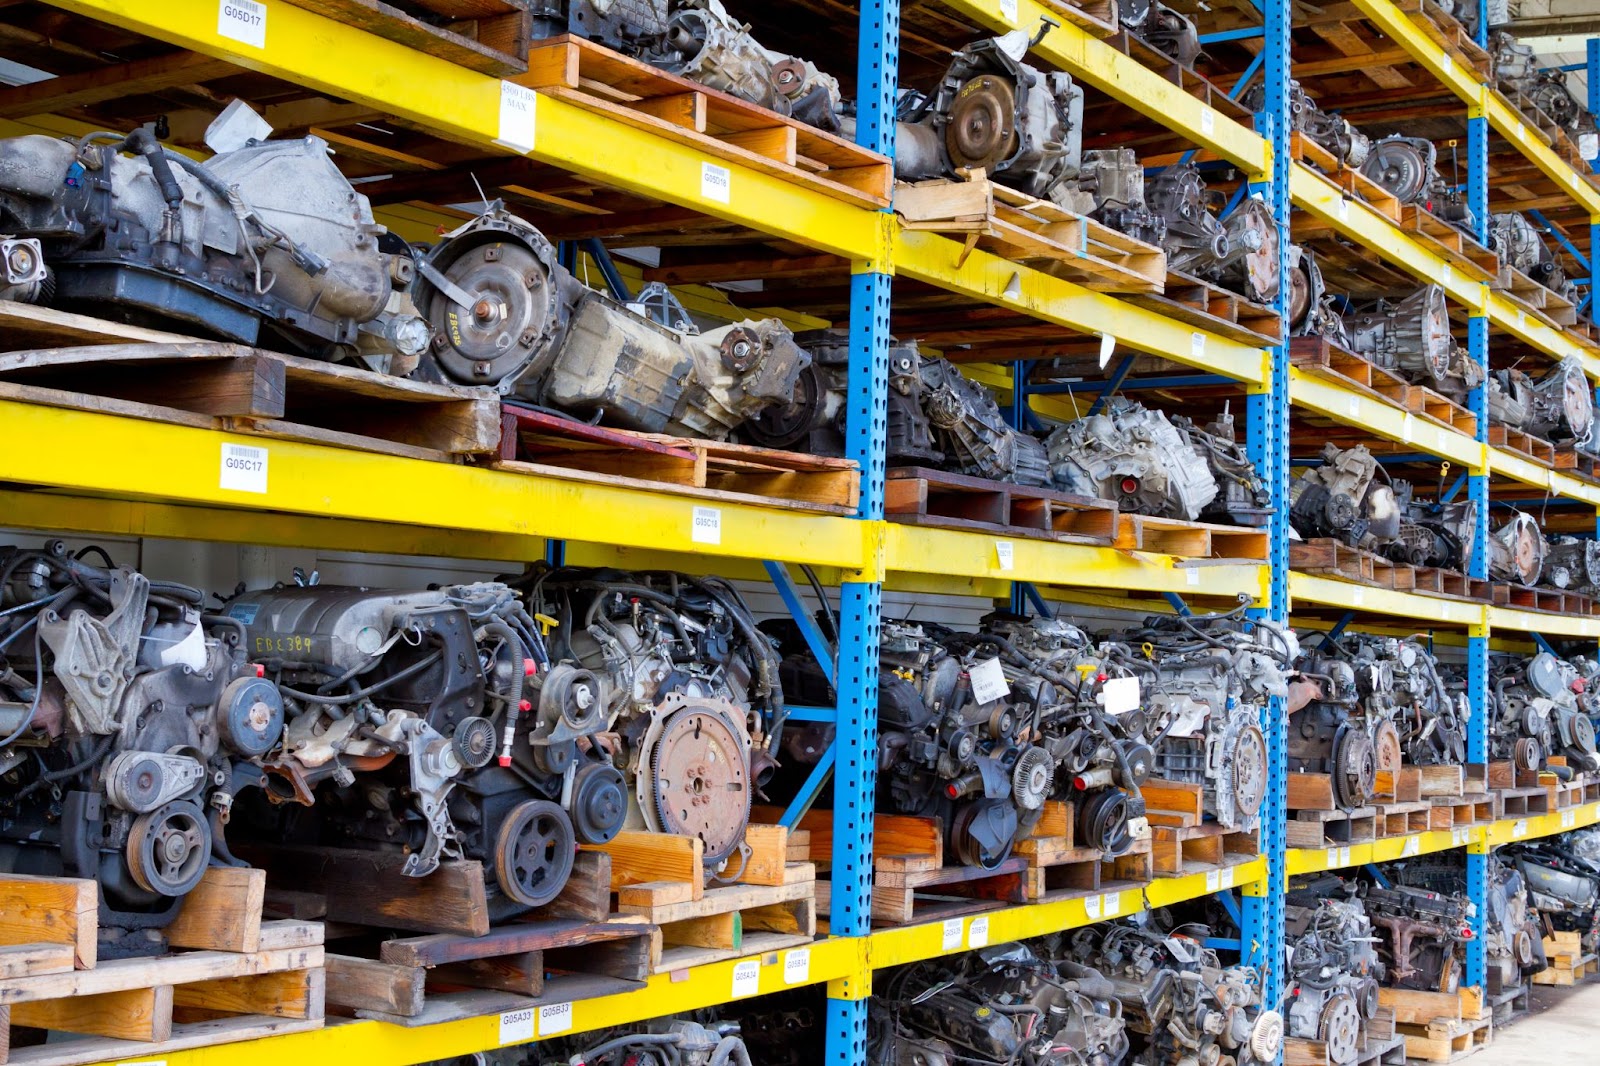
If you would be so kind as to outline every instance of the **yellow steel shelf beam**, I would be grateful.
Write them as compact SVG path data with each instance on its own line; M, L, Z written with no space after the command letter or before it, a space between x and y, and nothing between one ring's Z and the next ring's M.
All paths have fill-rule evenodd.
M1490 472L1532 487L1546 490L1552 494L1600 505L1600 487L1566 474L1543 467L1517 454L1501 449L1491 449L1489 453L1489 466Z
M1551 614L1492 605L1489 609L1489 622L1492 629L1532 633L1600 639L1600 617L1584 617Z
M1354 0L1354 5L1386 35L1402 47L1446 87L1470 107L1478 108L1494 129L1518 147L1524 156L1591 215L1600 214L1600 191L1552 151L1527 124L1522 115L1479 81L1476 72L1457 64L1449 54L1431 40L1389 0Z
M1502 819L1483 828L1482 844L1493 847L1525 840L1549 836L1600 823L1600 803L1587 803L1542 815Z
M764 558L778 551L790 560L859 569L867 562L875 525L848 518L702 500L668 494L250 436L0 400L0 481L74 495L248 512L275 512L280 537L324 529L327 518L496 535L522 559L528 554L508 539L537 536L616 543L709 555ZM242 492L220 486L224 443L265 449L266 492ZM194 528L188 536L253 537L246 524ZM719 532L714 542L704 530L714 520ZM702 511L701 539L696 540L696 509Z
M1291 572L1289 576L1290 603L1303 601L1357 611L1378 613L1413 619L1424 619L1431 624L1484 626L1487 607L1481 604L1427 596L1397 590L1376 588L1312 574Z
M1389 861L1466 846L1481 839L1482 827L1465 827L1460 829L1431 831L1368 842L1322 848L1287 849L1286 871L1291 875L1343 869L1371 863Z
M1045 62L1144 114L1159 116L1164 125L1242 168L1250 177L1271 173L1270 145L1253 130L1214 110L1165 78L1074 25L1065 22L1050 9L1033 0L1015 0L1015 19L1001 10L1009 5L988 0L945 0L949 7L1000 33L1021 27L1034 32L1045 17L1057 23L1032 50Z
M1290 399L1293 404L1312 410L1346 425L1370 430L1376 435L1394 442L1410 445L1477 473L1485 468L1488 448L1465 434L1439 425L1383 401L1292 367L1289 372Z

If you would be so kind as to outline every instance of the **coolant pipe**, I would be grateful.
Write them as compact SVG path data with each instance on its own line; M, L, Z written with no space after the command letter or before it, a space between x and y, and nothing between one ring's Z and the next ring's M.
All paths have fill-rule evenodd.
M1100 788L1110 787L1115 784L1116 774L1110 767L1099 767L1084 772L1075 776L1072 783L1074 788L1079 791L1088 791Z

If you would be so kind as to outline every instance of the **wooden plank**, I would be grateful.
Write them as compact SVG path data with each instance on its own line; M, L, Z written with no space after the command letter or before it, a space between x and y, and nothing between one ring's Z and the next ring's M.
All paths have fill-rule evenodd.
M582 851L575 856L571 874L556 899L550 903L537 909L533 914L543 918L569 918L592 922L604 921L610 913L611 878L611 856L605 852Z
M814 885L811 881L793 885L768 887L735 885L706 890L700 899L652 908L648 913L649 920L662 925L711 915L751 909L798 899L808 899L813 896ZM646 912L641 908L628 911L646 917Z
M140 1042L93 1037L12 1050L9 1061L14 1066L74 1066L109 1061L159 1061L162 1055L185 1050L314 1030L323 1027L322 1019L302 1020L266 1018L258 1015L224 1017L174 1026L172 1037L156 1043Z
M253 1014L292 1019L322 1018L324 1012L325 978L323 967L258 974L171 986L174 1006L233 1014Z
M694 898L698 900L703 891L704 877L703 842L695 837L632 831L624 831L604 845L582 845L581 850L601 850L611 857L611 885L613 892L632 884L663 881L687 882L694 886Z
M102 67L0 90L0 118L19 118L56 113L176 87L197 84L242 72L240 68L227 61L188 51L179 51L140 60Z
M544 986L544 954L539 950L443 965L426 971L417 970L411 972L426 973L428 983L435 987L458 985L473 988L491 989L533 996L542 994Z
M45 943L71 945L75 952L75 965L81 969L92 968L96 964L98 928L98 886L93 880L12 874L0 877L0 945Z
M378 0L288 0L295 6L311 10L433 56L453 62L485 74L500 76L523 73L527 65L520 58L487 46L462 35L430 25Z
M670 882L646 882L620 887L617 891L618 905L625 911L688 902L695 898L695 884L700 883L703 890L703 882L674 881Z
M249 952L260 950L261 919L267 878L265 869L211 866L206 871L199 884L184 900L178 916L167 928L167 939L170 947Z
M170 984L100 994L13 1004L10 1009L12 1025L138 1041L161 1041L171 1036L172 1026L173 988Z
M342 955L329 954L325 958L327 1004L354 1009L367 1009L408 1016L420 1013L424 1003L424 972L420 967L399 966L377 961Z
M75 952L71 944L26 944L10 946L0 946L0 978L9 978L68 972L74 969Z
M433 933L451 932L479 936L486 934L490 926L482 868L476 861L446 862L426 878L410 878L401 872L405 857L366 850L319 847L278 848L256 845L234 849L242 858L268 870L269 882L280 882L297 890L321 893L327 898L328 920Z
M321 945L250 953L207 951L194 951L153 958L139 958L104 961L92 969L13 979L0 984L0 1003L17 1004L49 1000L86 997L155 986L159 984L174 985L276 971L320 967L325 954Z
M924 856L933 860L933 865L942 865L944 832L941 820L933 818L875 813L873 817L874 851L876 856ZM822 809L811 809L801 818L796 828L805 829L810 835L811 846L810 857L815 861L832 861L834 811ZM752 809L752 822L776 823L784 813L782 808L755 804Z
M739 948L742 938L742 924L737 910L723 913L663 923L660 928L664 944L733 949Z
M780 885L785 883L787 860L787 847L788 829L782 825L752 824L746 826L745 841L752 851L738 879L739 883L758 885Z
M396 965L429 966L501 955L587 944L593 942L649 934L651 924L644 919L622 916L607 922L586 922L574 920L555 920L509 924L497 927L484 935L469 937L452 934L442 934L384 941L380 949L380 961Z

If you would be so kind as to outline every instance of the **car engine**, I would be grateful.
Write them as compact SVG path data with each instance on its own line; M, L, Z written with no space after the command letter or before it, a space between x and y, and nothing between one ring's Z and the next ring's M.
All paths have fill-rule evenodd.
M1444 291L1439 285L1429 285L1398 301L1380 300L1369 307L1343 316L1349 350L1382 368L1394 371L1413 383L1423 385L1463 404L1469 391L1483 380L1483 368L1453 339Z
M1571 441L1581 444L1588 441L1595 425L1592 390L1580 360L1568 356L1535 383L1525 372L1511 368L1492 371L1488 384L1488 409L1491 421L1548 441Z
M99 952L102 959L160 953L167 947L162 932L213 861L236 865L222 836L235 796L253 784L248 764L276 746L284 727L285 706L276 684L257 674L238 624L206 609L203 592L116 566L98 547L71 554L59 540L38 549L0 548L0 871L87 878L99 881ZM104 567L85 561L98 554Z
M1543 770L1550 755L1565 755L1572 770L1600 770L1600 757L1596 753L1595 727L1581 699L1587 688L1587 680L1572 663L1544 651L1528 657L1500 653L1492 657L1490 667L1491 728L1490 734L1492 758L1513 760L1518 767L1529 770Z
M1539 913L1535 909L1527 881L1515 864L1497 853L1488 860L1486 910L1484 917L1484 942L1489 990L1512 988L1546 966ZM1442 854L1437 861L1414 860L1387 866L1395 879L1406 885L1460 898L1467 893L1467 876L1464 862Z
M1378 950L1391 987L1455 994L1464 969L1464 945L1475 937L1470 922L1476 910L1465 895L1451 895L1397 884L1393 888L1368 887L1363 902L1368 917L1379 934Z
M1156 0L1118 0L1118 25L1183 67L1192 70L1202 54L1197 27L1187 16L1170 8Z
M1470 209L1459 192L1446 182L1437 169L1438 155L1435 145L1430 140L1396 134L1382 138L1373 143L1361 172L1393 194L1402 204L1419 206L1462 230L1471 230L1473 221Z
M1393 725L1370 713L1361 698L1354 662L1338 643L1324 638L1320 644L1303 652L1290 685L1286 708L1288 715L1287 765L1290 772L1329 774L1335 801L1341 809L1352 810L1365 805L1372 796L1378 769L1396 769L1402 760L1398 732Z
M1600 941L1600 832L1588 829L1562 834L1556 837L1508 845L1499 852L1500 856L1514 863L1527 882L1535 908L1552 929L1581 934L1584 951L1593 952Z
M587 823L616 818L624 826L701 838L708 874L731 881L741 873L750 850L743 839L754 795L774 772L786 714L779 655L771 639L759 630L741 595L723 579L674 573L538 567L522 579L532 615L556 620L548 638L551 663L540 695L594 724L578 737L551 726L547 739L558 770L572 778L573 819L585 839ZM596 775L592 785L567 767L604 752L621 774Z
M1225 414L1204 429L1124 397L1113 397L1096 413L1058 427L1045 442L1053 483L1063 491L1115 501L1124 512L1192 520L1202 519L1257 526L1265 522L1269 497L1240 445L1234 442L1232 417Z
M1360 170L1370 154L1372 142L1366 135L1339 116L1321 110L1297 80L1291 79L1288 84L1288 112L1292 130L1301 133L1331 154L1339 164ZM1253 82L1241 98L1241 103L1252 112L1264 110L1265 92L1263 83Z
M888 1066L1121 1066L1130 1048L1121 1008L1110 981L1088 967L1070 962L1045 961L1025 944L1009 944L912 964L878 978L878 991L869 1003L868 1061Z
M281 742L260 756L264 802L253 803L246 823L262 841L336 845L404 853L404 875L424 878L450 858L483 862L492 917L505 918L553 900L568 880L577 844L608 841L621 827L621 776L604 752L575 750L604 727L590 708L565 700L536 623L513 587L485 582L425 590L299 585L237 593L227 604L226 615L242 627L250 654L282 694L286 718ZM610 791L603 817L584 817L563 796L568 777L579 783L573 796Z
M724 440L734 428L774 406L790 404L812 357L796 344L790 330L776 319L746 320L704 333L662 325L585 286L556 261L556 250L536 229L498 204L457 229L419 262L415 299L434 332L419 373L427 379L493 387L514 399L634 430Z
M1324 277L1311 249L1290 243L1287 257L1289 266L1286 311L1291 336L1321 336L1340 346L1348 347L1342 316L1337 309L1338 298L1328 291Z
M941 359L924 359L920 366L925 412L939 450L946 456L946 467L956 472L982 478L1030 486L1044 486L1050 484L1050 469L1045 447L1036 437L1008 425L990 389L962 375L955 365Z
M1271 211L1263 201L1247 196L1224 220L1218 214L1225 205L1225 198L1208 190L1194 164L1176 164L1164 167L1147 188L1150 210L1165 220L1165 243L1169 270L1189 273L1215 282L1256 303L1270 303L1279 293L1278 244L1281 238Z
M1547 548L1547 543L1535 519L1527 513L1514 510L1510 519L1498 529L1492 531L1488 538L1488 575L1491 580L1529 586L1536 584L1543 572Z
M1597 134L1595 118L1569 89L1566 71L1545 68L1532 48L1522 43L1512 34L1504 30L1490 32L1488 44L1491 53L1494 78L1513 99L1520 96L1573 137L1580 154L1586 159L1593 158L1600 149L1600 138Z
M1577 285L1566 277L1565 271L1535 226L1521 212L1491 214L1489 247L1500 256L1501 261L1571 302L1577 303Z
M384 227L375 222L368 202L334 166L327 143L315 136L269 141L270 126L237 100L207 129L206 141L216 154L202 164L162 146L149 127L122 135L97 131L72 140L34 134L0 139L0 232L7 234L6 297L326 359L360 362L371 369L403 375L411 371L427 346L427 329L407 298L415 264L409 256L379 250Z
M1583 592L1592 595L1600 588L1600 540L1560 535L1551 537L1548 543L1541 581L1552 587Z
M1363 1046L1363 1024L1377 1013L1384 970L1375 947L1377 939L1361 903L1340 878L1319 877L1307 885L1291 888L1284 910L1289 982L1286 1017L1287 1036L1326 1043L1328 1063L1345 1066L1357 1060Z

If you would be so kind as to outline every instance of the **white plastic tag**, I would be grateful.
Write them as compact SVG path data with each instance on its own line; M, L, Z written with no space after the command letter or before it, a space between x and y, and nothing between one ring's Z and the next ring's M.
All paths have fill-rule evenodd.
M1326 849L1325 860L1329 869L1333 869L1338 867L1338 859L1339 849L1336 847Z
M221 447L219 487L228 490L265 494L268 490L268 476L269 454L267 448L224 442Z
M530 1008L502 1013L499 1017L499 1032L498 1041L501 1045L534 1039L535 1035L535 1010Z
M987 916L980 916L972 919L968 928L967 937L967 945L969 949L975 949L987 946L988 940L989 920Z
M1453 280L1453 270L1450 263L1445 262L1441 264L1441 284L1445 286L1451 285Z
M1199 571L1191 567L1185 569L1186 579L1187 586L1197 586L1200 582L1200 576Z
M970 668L969 673L973 697L978 703L983 704L1006 698L1011 692L999 659L995 657L984 661Z
M1404 857L1410 857L1419 855L1421 850L1421 842L1419 837L1415 836L1411 836L1406 839L1402 853Z
M1113 917L1120 911L1120 892L1110 892L1104 894L1102 898L1102 914L1106 917Z
M1343 846L1338 849L1339 857L1339 867L1347 867L1351 865L1352 850L1350 846Z
M760 962L756 960L747 960L736 963L733 969L731 994L733 998L745 998L758 994L760 981Z
M1561 826L1564 828L1573 828L1576 824L1576 811L1570 809L1561 811Z
M995 546L998 568L1002 571L1012 571L1014 564L1014 543L1007 541L997 541Z
M1214 128L1214 112L1209 108L1202 108L1199 121L1199 127L1202 135L1212 135Z
M1204 357L1206 345L1206 334L1194 330L1191 334L1191 357L1195 359L1201 359Z
M952 951L961 948L963 937L963 920L959 918L945 920L942 925L941 950L946 951Z
M1401 432L1402 442L1407 443L1412 442L1415 428L1415 421L1414 417L1410 412L1406 412L1403 416L1401 426Z
M1452 846L1457 847L1466 845L1470 840L1470 831L1464 828L1452 829Z
M1352 589L1352 601L1355 605L1359 606L1364 603L1364 596L1363 592L1360 588Z
M1220 873L1221 883L1221 888L1226 889L1233 887L1234 881L1234 870L1232 866L1224 868Z
M786 985L805 984L809 978L809 966L810 956L809 949L796 949L787 953L784 960L783 978Z
M727 205L731 202L731 173L728 168L708 162L702 162L701 175L701 194L704 199Z
M1102 915L1102 903L1103 897L1097 895L1085 897L1084 902L1085 911L1088 918L1092 921L1096 921L1100 919Z
M1100 339L1099 356L1099 366L1102 370L1107 366L1116 346L1116 339L1113 335L1102 333L1098 335Z
M531 152L535 144L537 94L531 89L506 80L501 80L497 143L520 154Z
M1205 877L1206 889L1207 893L1214 893L1219 891L1221 887L1221 871L1207 871Z
M1140 702L1140 681L1135 676L1124 678L1111 678L1103 682L1101 688L1104 712L1113 715L1120 715L1138 709Z
M1359 398L1355 396L1347 396L1347 409L1349 416L1358 417L1361 411L1361 403Z
M721 543L722 529L721 525L722 517L720 508L694 506L692 517L691 538L693 542L717 545Z
M1447 76L1454 73L1454 66L1453 57L1447 52L1441 55L1442 65Z
M999 10L1002 18L1011 24L1015 25L1018 19L1018 7L1017 0L999 0Z
M540 1005L538 1009L538 1033L542 1038L570 1031L573 1026L572 1005L569 1001L561 1003Z
M219 35L259 49L265 48L267 9L265 5L254 0L220 0L217 31Z
M1512 830L1512 835L1513 839L1519 839L1527 835L1528 829L1528 822L1524 819L1520 819L1513 823Z

